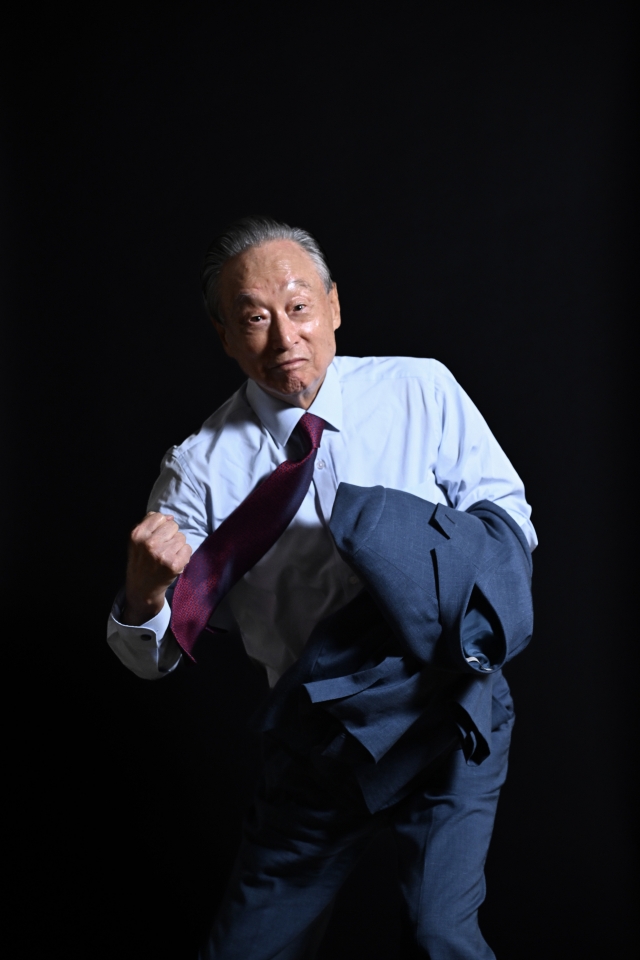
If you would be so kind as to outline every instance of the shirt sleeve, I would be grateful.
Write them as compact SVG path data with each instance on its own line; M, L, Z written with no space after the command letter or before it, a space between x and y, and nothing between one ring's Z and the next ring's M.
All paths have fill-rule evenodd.
M124 590L120 591L113 605L107 628L107 643L123 664L135 674L144 679L158 679L173 671L181 660L181 650L172 634L168 630L171 616L170 601L174 588L170 588L162 610L153 618L141 626L133 626L122 623L121 619L124 602ZM172 515L194 551L208 534L209 528L205 499L182 460L173 447L164 458L160 475L151 493L148 504L148 511L156 511Z
M441 411L441 434L437 461L436 480L445 491L452 505L458 510L465 510L483 498L497 503L520 525L532 551L537 546L537 537L530 519L532 509L526 501L523 483L475 405L446 368L441 363L436 363L435 389L437 402Z
M171 614L170 607L166 599L163 608L154 618L139 626L127 625L121 622L122 610L124 602L124 592L122 589L116 598L108 621L107 632L107 640L108 644L120 661L135 674L143 679L158 679L173 671L177 666L181 658L181 651L172 634L167 633Z

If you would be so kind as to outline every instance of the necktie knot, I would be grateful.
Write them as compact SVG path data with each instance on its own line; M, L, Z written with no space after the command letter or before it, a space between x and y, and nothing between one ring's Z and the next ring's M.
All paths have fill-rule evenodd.
M325 421L321 418L308 412L303 415L298 424L298 427L306 437L312 450L317 450L320 445L323 432L325 425Z

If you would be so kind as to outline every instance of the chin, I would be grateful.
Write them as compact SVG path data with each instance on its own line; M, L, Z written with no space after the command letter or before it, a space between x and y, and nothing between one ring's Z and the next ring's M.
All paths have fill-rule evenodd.
M303 393L309 388L310 384L299 378L293 376L280 379L275 382L270 382L268 388L285 396L297 395Z
M264 389L276 396L297 406L302 404L295 401L317 388L315 383L293 377L280 379L276 382L271 381L263 384Z

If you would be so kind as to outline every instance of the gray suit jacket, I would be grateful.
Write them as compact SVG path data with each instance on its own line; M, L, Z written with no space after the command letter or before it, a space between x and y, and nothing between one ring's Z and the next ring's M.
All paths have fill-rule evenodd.
M340 484L329 528L341 554L362 580L366 589L351 603L315 628L299 661L280 679L254 724L281 740L293 751L326 767L328 777L346 767L356 779L370 809L375 811L396 802L411 789L413 780L455 746L461 745L469 763L481 763L491 750L491 729L509 707L508 689L500 671L503 664L526 646L532 636L531 554L518 524L493 502L481 501L465 512L382 487L364 488Z

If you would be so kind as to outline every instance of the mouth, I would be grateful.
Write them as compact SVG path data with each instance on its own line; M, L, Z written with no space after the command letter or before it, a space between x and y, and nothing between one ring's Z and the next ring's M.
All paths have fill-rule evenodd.
M283 361L280 363L276 364L271 368L274 370L282 370L286 371L297 368L299 366L306 363L308 361L304 358L291 358L291 359Z

